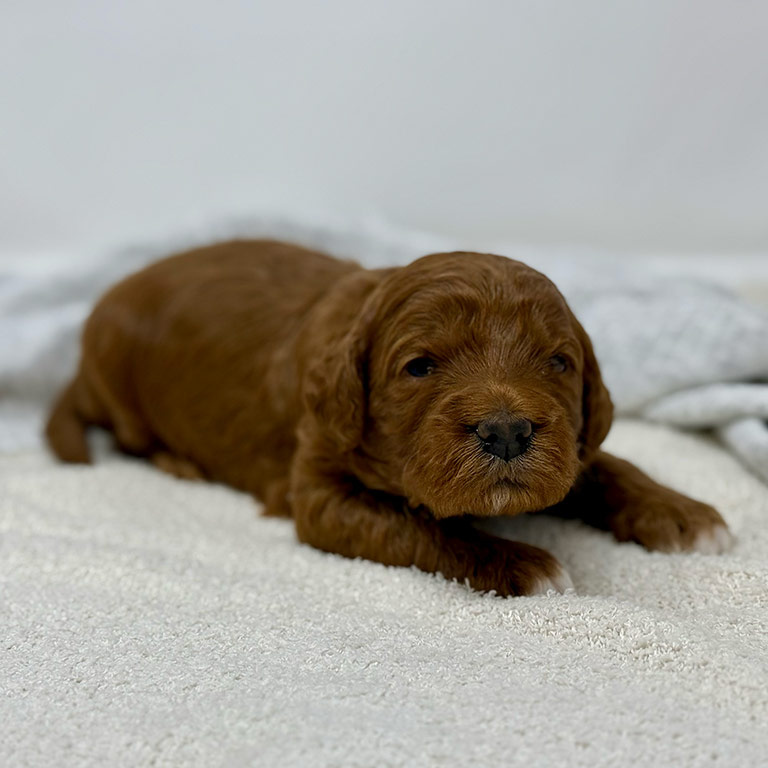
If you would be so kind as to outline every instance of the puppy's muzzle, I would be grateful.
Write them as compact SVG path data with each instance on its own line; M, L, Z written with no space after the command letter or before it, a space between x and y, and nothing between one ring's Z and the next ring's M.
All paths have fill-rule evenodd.
M477 424L474 430L477 436L483 451L506 461L523 454L530 447L533 425L529 420L506 413L500 413L488 418Z

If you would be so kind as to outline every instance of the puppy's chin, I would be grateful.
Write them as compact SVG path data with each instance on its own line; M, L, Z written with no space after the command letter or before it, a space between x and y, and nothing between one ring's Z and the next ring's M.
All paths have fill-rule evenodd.
M403 487L410 504L414 506L423 505L429 508L436 517L443 518L469 514L483 517L520 514L545 509L563 500L575 482L578 472L579 463L575 440L562 446L553 440L542 440L524 454L508 462L482 453L474 442L466 439L458 441L440 456L419 452L407 462L403 479Z

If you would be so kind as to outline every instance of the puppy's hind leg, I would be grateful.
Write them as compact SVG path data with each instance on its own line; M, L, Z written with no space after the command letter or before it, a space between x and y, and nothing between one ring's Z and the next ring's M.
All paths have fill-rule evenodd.
M109 429L113 434L117 448L126 454L139 457L148 457L158 448L158 442L144 419L126 382L129 377L113 375L105 377L102 371L94 366L84 366L80 378L88 384L87 388L91 395L90 400L99 405L100 415L98 421L95 417L92 422Z
M86 433L88 421L83 414L79 404L82 381L80 377L76 377L59 395L54 404L45 428L45 435L49 445L58 458L65 462L76 463L90 463L90 454Z
M68 463L91 463L91 456L87 438L88 428L92 426L107 427L109 422L106 408L89 383L86 374L81 369L70 383L63 389L55 401L45 427L45 435L49 445L58 458Z

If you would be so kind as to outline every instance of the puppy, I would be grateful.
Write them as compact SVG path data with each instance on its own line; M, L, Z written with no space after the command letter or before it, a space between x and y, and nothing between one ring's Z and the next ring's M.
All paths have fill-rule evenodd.
M711 507L655 483L633 465L598 450L611 425L612 406L588 337L553 284L543 275L515 260L480 253L445 253L426 256L405 267L372 270L313 251L276 241L234 241L187 252L154 264L116 285L97 304L85 326L79 371L54 406L46 431L51 447L63 461L89 462L86 429L93 424L113 431L118 447L180 477L203 478L232 485L264 501L266 515L292 516L299 539L322 550L441 574L502 595L528 595L570 587L570 580L555 558L540 548L492 537L473 526L473 518L543 511L577 517L651 550L721 552L730 536L720 515Z

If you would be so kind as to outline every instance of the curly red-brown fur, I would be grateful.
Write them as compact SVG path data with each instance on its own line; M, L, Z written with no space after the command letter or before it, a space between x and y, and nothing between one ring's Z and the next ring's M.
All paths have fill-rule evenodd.
M110 428L121 448L179 476L224 482L264 500L267 514L293 516L299 539L323 550L400 566L412 565L503 594L527 594L564 583L558 562L545 551L485 535L471 525L473 517L511 515L545 509L574 514L655 549L686 548L700 531L723 525L715 510L655 484L635 468L598 450L611 425L612 406L588 337L551 281L523 264L497 255L466 253L432 254L405 267L371 270L316 252L276 241L233 241L191 251L157 262L113 287L98 303L85 326L80 369L55 406L46 431L53 450L65 461L89 461L85 431L92 424ZM498 417L525 419L532 433L522 454L505 459L485 451L476 425ZM410 375L409 360L429 359L426 375Z

